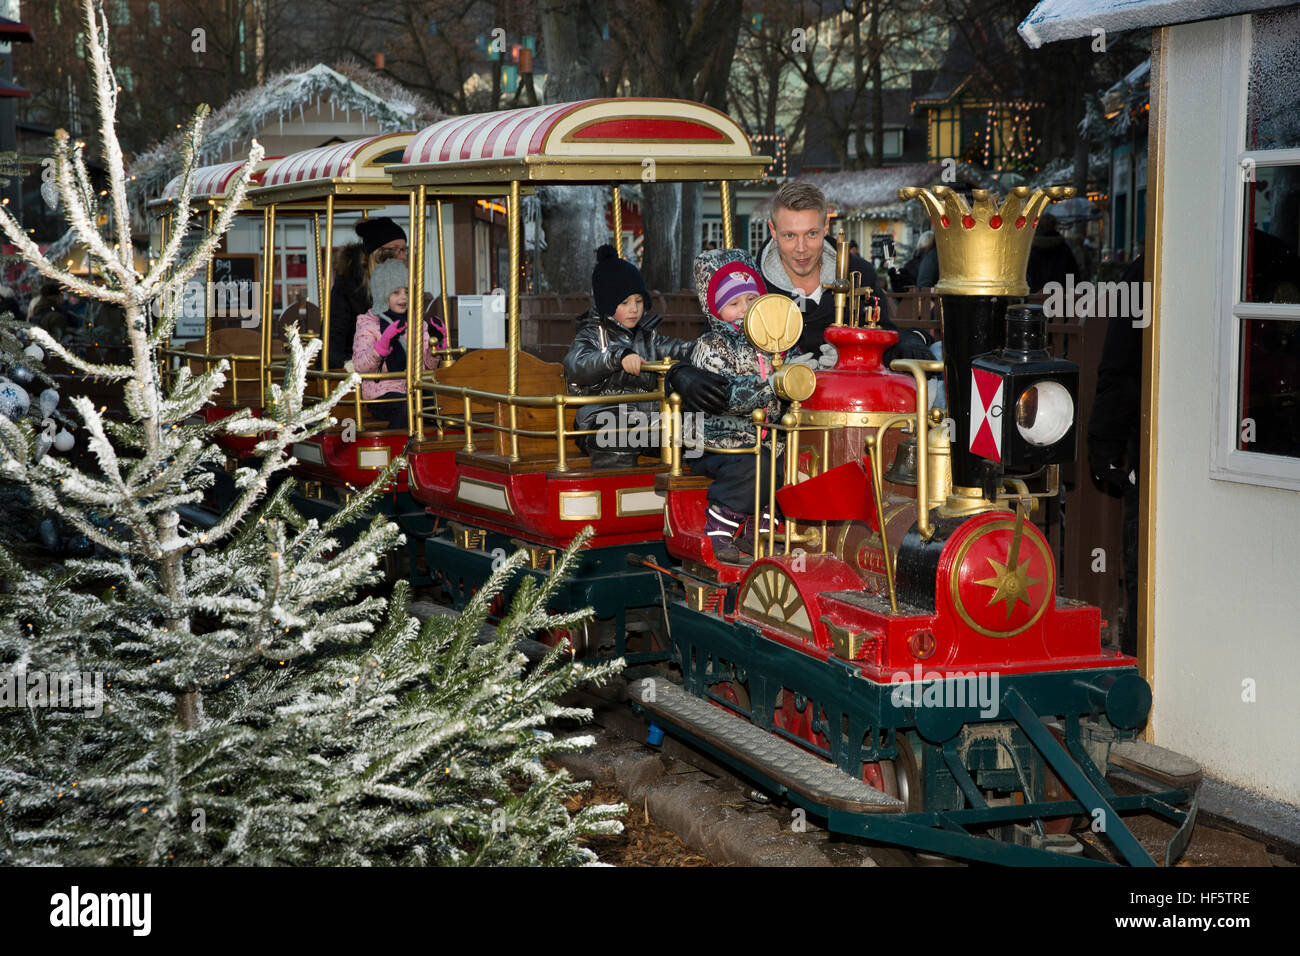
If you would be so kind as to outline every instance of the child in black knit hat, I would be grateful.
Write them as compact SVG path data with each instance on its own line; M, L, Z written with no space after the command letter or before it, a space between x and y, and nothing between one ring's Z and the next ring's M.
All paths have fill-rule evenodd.
M603 245L597 251L597 262L591 278L595 308L579 318L579 330L563 364L570 392L579 395L606 395L656 391L658 377L642 370L643 363L688 358L694 343L658 334L656 330L663 316L649 311L650 300L643 278L634 264L619 257L613 246ZM657 406L649 402L629 405L607 404L580 406L575 421L579 429L598 429L595 435L582 437L579 442L589 452L592 468L634 467L639 454L657 455L659 445L656 427L652 427Z

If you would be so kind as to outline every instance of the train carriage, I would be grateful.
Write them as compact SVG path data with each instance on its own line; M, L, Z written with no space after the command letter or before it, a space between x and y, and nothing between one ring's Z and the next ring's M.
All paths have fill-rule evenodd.
M591 100L449 119L420 132L411 141L401 162L388 167L395 187L408 189L416 210L458 196L505 197L510 265L505 301L506 349L476 351L412 382L414 426L409 466L412 495L448 525L425 545L428 562L459 604L487 578L496 556L521 546L529 552L533 573L541 573L580 529L589 524L594 532L578 568L559 599L569 607L594 606L598 635L569 635L576 642L639 660L663 657L662 649L627 650L629 619L658 632L664 591L657 573L627 566L628 554L639 552L663 558L664 500L654 477L668 468L670 440L660 441L661 452L631 468L593 470L574 440L596 431L575 429L576 410L585 403L654 402L660 412L653 426L665 439L671 418L666 391L593 398L569 394L561 367L522 352L520 321L521 199L538 184L598 185L610 188L616 248L622 254L621 187L628 183L720 180L726 244L733 243L730 181L757 178L771 160L754 154L744 133L727 115L694 102L662 99L623 98ZM426 242L418 216L412 281L420 281ZM646 367L665 374L664 365Z
M277 223L289 220L305 221L316 256L313 293L318 305L319 322L305 331L321 336L322 347L315 364L308 372L310 391L322 397L352 371L350 359L330 355L331 326L345 318L331 315L331 290L333 283L333 256L336 228L405 202L405 194L395 190L383 166L402 155L414 134L398 132L308 150L282 158L267 169L260 188L250 191L250 201L263 211L266 235L277 236ZM406 447L407 430L393 430L382 418L384 406L406 399L364 398L360 389L354 389L337 410L338 425L295 447L293 452L298 463L294 470L319 497L326 488L357 488L368 483ZM262 350L269 376L277 370L270 362L271 353L284 333L284 321L263 327ZM273 313L278 279L272 272L273 257L266 257L262 285L264 308ZM406 474L398 474L393 492L401 496L407 492ZM363 382L394 377L391 373L376 372L359 375ZM438 354L448 359L463 350L440 349ZM297 316L291 305L281 319Z

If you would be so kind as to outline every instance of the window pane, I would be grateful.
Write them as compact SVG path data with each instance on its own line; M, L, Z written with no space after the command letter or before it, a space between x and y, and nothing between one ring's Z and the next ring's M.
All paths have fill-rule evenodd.
M1246 182L1242 301L1265 303L1300 303L1300 259L1296 256L1300 247L1300 167L1261 167L1253 169L1254 182Z
M1291 457L1300 457L1300 404L1296 401L1300 390L1300 322L1268 320L1244 320L1242 331L1242 392L1240 398L1241 418L1236 445L1239 450Z
M1295 106L1300 100L1300 7L1293 6L1285 9L1253 15L1252 44L1247 95L1247 149L1273 149L1300 148L1300 110Z

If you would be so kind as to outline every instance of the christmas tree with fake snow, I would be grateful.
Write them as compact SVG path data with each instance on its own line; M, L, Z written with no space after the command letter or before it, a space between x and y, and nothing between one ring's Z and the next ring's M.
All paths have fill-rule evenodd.
M490 600L521 565L523 555L507 560L462 615L417 623L408 613L408 587L399 581L388 599L360 594L381 579L381 557L402 540L395 524L380 516L346 546L339 530L360 519L406 462L398 458L329 522L306 521L291 505L292 480L271 484L292 462L285 451L331 425L330 410L357 382L350 377L323 403L304 403L306 372L321 345L288 335L284 381L270 388L263 418L242 411L213 424L187 424L224 384L225 362L200 375L182 368L167 388L158 358L174 327L177 292L206 263L240 203L261 150L256 143L213 230L183 257L193 171L206 113L200 109L188 133L176 227L148 274L135 272L121 152L114 127L117 92L107 52L108 29L99 2L84 0L88 58L99 110L114 236L105 239L94 225L100 212L79 150L61 131L55 157L60 204L104 284L92 284L49 263L2 208L0 225L26 261L51 280L125 312L130 361L119 365L87 362L38 328L26 331L33 344L88 375L121 383L124 418L111 418L82 396L71 400L78 437L90 459L84 469L42 443L43 427L27 413L0 416L0 496L58 516L94 546L92 555L59 563L35 560L7 525L0 527L0 863L165 864L581 863L594 858L578 844L584 833L617 832L619 807L590 807L572 816L562 802L578 788L565 774L546 771L542 759L583 742L557 740L542 728L549 722L590 716L555 702L566 690L613 673L612 664L584 669L556 652L530 670L513 642L537 629L572 625L586 614L548 615L546 606L585 538L575 541L544 586L523 582L494 642L477 642ZM203 499L219 456L211 440L219 433L257 437L259 464L236 472L237 497L210 528L188 528L179 510ZM154 320L155 301L172 307Z

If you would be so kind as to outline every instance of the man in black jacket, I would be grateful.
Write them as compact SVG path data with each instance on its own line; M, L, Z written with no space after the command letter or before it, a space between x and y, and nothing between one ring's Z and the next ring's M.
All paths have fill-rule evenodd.
M817 354L824 343L824 330L834 322L834 295L822 287L836 278L836 245L827 235L827 200L819 188L807 182L792 182L782 186L774 197L768 225L770 234L759 253L759 267L769 292L782 294L798 302L804 312L804 330L798 344L799 351ZM871 262L850 253L849 270L859 272L863 283L869 285L881 301L881 327L900 332L900 341L884 353L885 363L900 358L933 358L928 337L919 330L898 330L893 321L892 306Z

